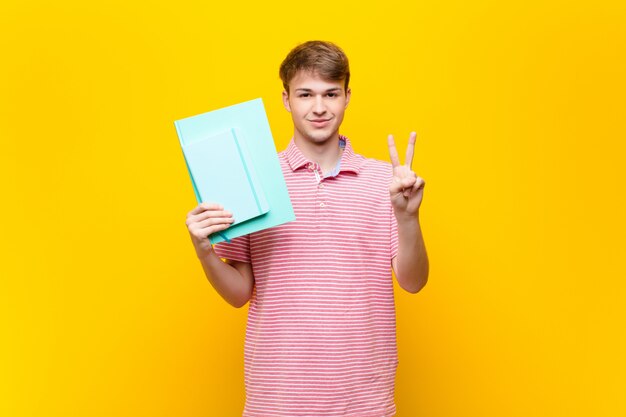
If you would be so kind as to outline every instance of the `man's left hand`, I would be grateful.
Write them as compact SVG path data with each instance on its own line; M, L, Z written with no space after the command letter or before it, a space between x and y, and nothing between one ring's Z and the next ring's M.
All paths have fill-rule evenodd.
M388 135L388 142L390 157L393 169L393 178L389 188L391 201L396 217L400 220L404 217L408 218L417 216L422 201L425 182L422 178L416 175L412 170L412 163L416 137L416 133L412 132L410 135L406 153L405 164L401 165L393 136L394 135Z

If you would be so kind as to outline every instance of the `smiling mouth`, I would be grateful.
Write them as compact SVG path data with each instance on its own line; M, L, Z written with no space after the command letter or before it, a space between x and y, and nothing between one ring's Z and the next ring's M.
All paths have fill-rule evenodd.
M332 119L312 119L314 120L309 120L312 124L317 125L323 125L329 122Z

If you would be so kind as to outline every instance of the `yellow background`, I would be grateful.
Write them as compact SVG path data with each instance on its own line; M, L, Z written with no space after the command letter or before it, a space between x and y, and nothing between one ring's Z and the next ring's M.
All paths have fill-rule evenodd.
M624 155L626 100L626 7L624 2L497 1L391 2L373 4L358 2L130 2L4 2L0 9L0 177L2 182L0 287L1 355L0 416L240 416L243 404L243 344L246 308L234 309L221 300L204 277L183 222L196 203L172 121L256 97L263 97L278 150L284 149L292 133L291 120L280 101L279 63L295 44L311 39L333 40L345 49L351 60L353 96L342 129L360 153L387 160L386 134L394 133L402 150L412 129L419 133L413 169L427 181L420 217L431 264L430 283L415 296L396 288L400 364L396 394L399 417L576 416L626 416L626 363Z

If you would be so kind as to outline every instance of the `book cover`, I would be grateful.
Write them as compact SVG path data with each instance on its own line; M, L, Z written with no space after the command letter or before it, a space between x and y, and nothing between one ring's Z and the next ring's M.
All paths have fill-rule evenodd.
M269 206L259 182L242 133L238 128L232 128L215 134L210 134L206 138L193 141L182 146L183 151L195 190L197 202L218 202L232 211L235 220L234 225L263 214L269 211Z

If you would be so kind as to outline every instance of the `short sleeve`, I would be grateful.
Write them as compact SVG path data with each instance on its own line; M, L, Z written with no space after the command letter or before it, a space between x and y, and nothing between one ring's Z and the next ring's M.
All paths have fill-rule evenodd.
M394 213L393 208L390 203L390 225L391 223L390 232L390 251L391 259L397 256L398 252L398 226L396 217Z
M234 261L237 261L250 263L250 235L246 235L231 239L230 243L226 242L221 242L214 245L214 250L219 257Z
M389 205L388 204L389 210L390 238L390 255L391 259L397 256L399 243L398 236L398 228L397 219L394 212L393 207L389 198L387 198ZM387 163L389 170L389 175L388 184L390 184L393 179L393 168L391 164ZM389 194L387 191L387 197Z

